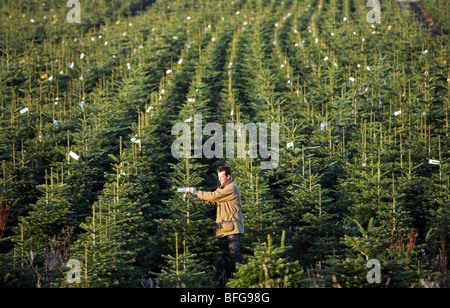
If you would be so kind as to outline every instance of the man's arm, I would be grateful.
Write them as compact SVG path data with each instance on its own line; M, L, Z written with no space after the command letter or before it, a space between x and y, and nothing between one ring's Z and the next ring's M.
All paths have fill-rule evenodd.
M231 200L235 197L234 194L234 190L232 185L227 185L225 189L219 189L213 192L210 192L198 191L194 188L190 188L190 192L193 194L197 195L200 199L212 202L222 202Z
M204 200L197 198L195 199L190 199L190 202L193 204L199 203L203 203L208 205L215 206L216 204L215 202Z
M189 199L189 202L193 204L199 203L203 203L208 205L215 206L216 204L216 203L211 201L203 200L199 198L195 198L193 199ZM183 197L184 201L185 200L187 199L187 195L186 193ZM196 194L199 192L197 191L193 188Z

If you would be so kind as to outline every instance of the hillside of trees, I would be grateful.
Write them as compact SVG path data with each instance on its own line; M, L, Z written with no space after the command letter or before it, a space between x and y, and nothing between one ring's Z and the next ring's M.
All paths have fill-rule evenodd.
M48 0L2 0L0 13L0 288L180 288L269 287L292 288L370 288L449 287L450 219L450 144L449 131L450 84L449 15L446 0L423 0L418 4L434 22L435 32L402 9L396 1L382 0L380 12L372 0L112 0L72 1ZM262 168L267 158L259 155L175 158L170 148L178 136L171 132L175 123L186 123L194 136L195 116L201 115L203 129L209 123L218 123L224 130L227 124L265 123L269 128L267 145L271 146L271 123L279 124L279 158L275 168ZM177 189L190 186L212 192L218 183L216 169L223 164L232 167L232 179L240 188L245 229L241 242L243 261L232 278L228 277L220 239L214 236L215 207L186 203ZM373 260L379 264L379 281L370 278ZM78 4L80 23L71 21ZM203 131L202 144L211 137ZM234 147L238 141L223 139ZM379 14L380 24L371 20Z

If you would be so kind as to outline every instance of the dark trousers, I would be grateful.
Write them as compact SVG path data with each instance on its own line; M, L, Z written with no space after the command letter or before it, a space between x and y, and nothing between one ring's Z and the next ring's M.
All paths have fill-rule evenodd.
M230 258L234 263L235 266L237 262L238 263L242 263L242 260L240 252L240 234L232 234L234 235L230 235L226 236L228 241L228 253Z
M225 259L225 271L227 277L232 277L234 272L236 271L236 263L242 263L242 260L240 252L240 240L241 234L234 234L223 237L221 242L224 253L223 255Z
M222 251L222 258L218 259L217 267L218 265L215 279L221 284L221 286L225 287L228 279L233 278L236 271L236 263L242 263L242 260L240 250L240 242L241 234L236 234L234 235L230 235L219 238L219 246Z

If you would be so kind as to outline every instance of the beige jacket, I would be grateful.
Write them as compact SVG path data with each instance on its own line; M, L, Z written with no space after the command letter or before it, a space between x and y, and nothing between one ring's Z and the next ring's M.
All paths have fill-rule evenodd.
M244 229L243 218L242 214L240 192L236 184L231 180L222 187L218 187L214 192L210 192L198 191L197 195L199 199L217 207L216 225L215 235L221 237L233 234L244 234Z

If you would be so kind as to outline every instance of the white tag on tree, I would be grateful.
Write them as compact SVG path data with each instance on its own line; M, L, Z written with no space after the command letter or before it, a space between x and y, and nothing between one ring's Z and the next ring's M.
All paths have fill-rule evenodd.
M178 192L185 192L185 193L189 192L189 188L178 188Z
M440 164L440 161L438 160L434 160L430 159L429 162L429 164L438 165Z
M25 109L20 110L20 114L22 114L28 112L29 109L27 108L23 108Z
M131 142L136 143L140 143L140 139L138 139L138 135L135 135L134 137L130 139Z
M73 152L71 151L70 150L69 155L76 160L80 159L79 158L79 156Z

